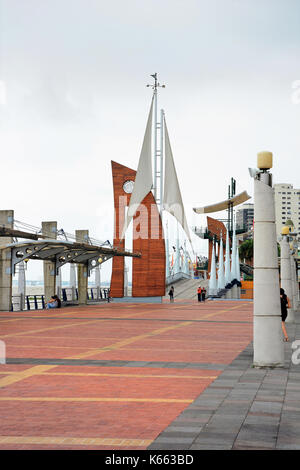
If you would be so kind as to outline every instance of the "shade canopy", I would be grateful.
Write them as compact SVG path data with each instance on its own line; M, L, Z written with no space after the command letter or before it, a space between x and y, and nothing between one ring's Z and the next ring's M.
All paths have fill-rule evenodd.
M210 213L222 211L228 209L229 206L233 207L235 206L243 203L251 198L247 193L247 191L242 191L244 192L240 193L232 198L218 203L203 207L199 208L193 208L194 212L198 213L199 214Z

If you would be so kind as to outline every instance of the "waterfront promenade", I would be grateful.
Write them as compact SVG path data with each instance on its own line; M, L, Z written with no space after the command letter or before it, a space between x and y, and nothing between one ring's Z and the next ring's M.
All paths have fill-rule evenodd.
M64 308L60 310L0 313L0 339L6 344L6 364L0 365L0 449L93 449L98 450L195 449L251 449L300 448L300 409L299 402L300 380L300 367L291 363L291 342L286 344L286 368L278 369L252 369L252 301L207 301L203 303L181 299L173 304L125 304L115 303ZM300 336L300 325L287 325L292 340Z

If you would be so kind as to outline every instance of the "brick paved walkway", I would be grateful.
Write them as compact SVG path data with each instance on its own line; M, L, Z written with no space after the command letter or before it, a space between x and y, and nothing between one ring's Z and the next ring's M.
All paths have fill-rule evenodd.
M174 431L181 433L180 442L175 434L166 436L163 444L163 434L174 421L184 419L179 428L187 428L184 416L195 404L226 370L229 365L248 347L252 339L252 303L244 301L209 301L200 304L193 301L179 301L172 304L104 304L85 307L68 307L58 311L13 312L0 314L0 338L6 345L6 365L0 365L0 449L146 449L156 445L164 445L165 450L174 446L190 445L191 437L183 429Z

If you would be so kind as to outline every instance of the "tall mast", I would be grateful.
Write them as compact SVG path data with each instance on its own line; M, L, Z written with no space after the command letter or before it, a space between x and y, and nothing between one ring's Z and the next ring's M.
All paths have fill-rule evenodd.
M161 109L160 121L158 121L157 98L157 92L159 87L165 88L165 85L160 85L157 78L157 73L154 74L150 76L154 78L154 84L150 85L148 83L147 87L151 86L153 90L154 102L154 140L153 171L153 192L155 200L161 212L162 211L163 195L163 119L164 113ZM159 130L160 132L160 140L159 137Z

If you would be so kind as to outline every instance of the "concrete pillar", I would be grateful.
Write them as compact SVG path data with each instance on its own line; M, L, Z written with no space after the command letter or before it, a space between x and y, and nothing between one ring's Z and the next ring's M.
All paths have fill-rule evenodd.
M0 248L0 311L11 311L12 305L12 279L11 256L11 248ZM14 210L2 210L0 213L0 226L4 226L8 228L13 228L14 218ZM6 247L4 246L13 242L12 237L0 237L0 247Z
M86 305L87 303L88 276L88 272L87 265L81 264L79 263L77 266L77 270L78 292L78 301L79 305ZM88 242L88 238L89 232L88 230L77 230L75 231L76 241L82 243L86 243Z
M292 299L294 310L295 312L298 308L298 304L297 297L298 286L296 284L296 278L295 261L293 255L290 255L291 276L292 288Z
M95 284L97 291L97 298L99 301L100 297L101 281L101 265L98 265L95 269Z
M62 295L62 283L61 268L58 269L58 274L56 276L56 292L57 296L61 299Z
M299 284L298 279L297 264L295 258L294 260L294 274L295 292L295 305L294 307L295 311L298 310L299 306Z
M281 325L281 316L277 246L275 219L274 194L271 181L271 176L266 170L272 167L272 154L269 152L263 152L258 155L258 167L263 172L256 174L254 181L254 340L253 344L254 350L254 361L253 365L259 367L284 367L284 350L283 335Z
M25 308L26 287L25 265L25 261L21 261L23 262L18 263L18 293L20 296L20 310L24 310Z
M44 288L45 302L49 301L52 296L56 294L56 281L55 264L51 261L43 261L44 284ZM42 223L42 234L46 236L49 239L57 239L57 221L46 221Z
M295 318L294 317L294 305L292 277L291 268L290 253L290 249L286 234L283 233L282 241L280 242L281 260L281 266L280 270L281 274L281 287L284 289L285 293L290 300L291 308L288 309L288 313L286 321L288 323L294 323Z
M124 272L124 297L127 297L128 295L128 277L129 267L126 266L126 262L125 261Z
M72 301L76 300L76 264L72 263L70 263L70 286L72 289Z

